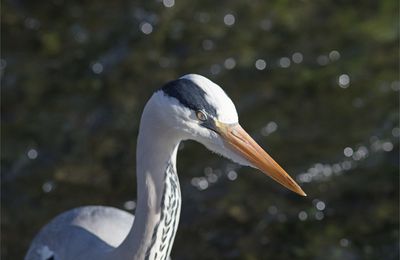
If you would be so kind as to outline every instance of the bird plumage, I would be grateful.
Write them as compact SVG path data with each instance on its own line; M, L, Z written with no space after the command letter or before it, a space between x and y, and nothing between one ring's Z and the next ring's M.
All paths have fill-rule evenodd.
M92 206L77 208L63 213L44 226L32 242L25 259L30 260L84 260L91 259L102 260L119 259L123 260L134 259L164 260L169 257L179 222L181 203L181 195L176 167L176 159L179 143L184 140L191 139L203 144L210 150L226 157L240 164L254 167L259 169L286 187L304 196L305 194L301 189L281 167L240 127L236 110L232 101L220 87L208 79L197 74L189 74L166 84L159 90L155 92L147 103L142 114L138 137L136 157L137 174L137 205L135 218L129 213L112 207Z
M83 259L89 255L93 257L92 249L101 254L108 251L120 245L127 235L134 220L133 215L125 211L113 207L97 206L87 206L77 208L64 212L45 225L32 242L25 259L40 260L44 260L79 259ZM109 234L112 230L112 235Z

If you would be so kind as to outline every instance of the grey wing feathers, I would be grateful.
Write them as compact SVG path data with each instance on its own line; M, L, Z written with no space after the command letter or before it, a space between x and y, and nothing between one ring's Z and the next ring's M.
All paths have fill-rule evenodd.
M53 219L51 222L44 226L34 239L24 260L53 260L76 259L82 259L90 255L90 251L100 253L117 247L124 240L132 226L134 219L133 215L127 212L112 207L96 206L87 206L73 209L63 213Z

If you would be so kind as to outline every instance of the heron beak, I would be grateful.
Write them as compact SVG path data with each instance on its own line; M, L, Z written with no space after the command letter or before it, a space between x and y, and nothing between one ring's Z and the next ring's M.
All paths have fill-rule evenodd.
M219 122L215 122L216 127L223 138L231 147L236 153L242 156L250 162L254 166L273 179L290 190L302 196L306 196L305 192L301 188L274 159L256 143L250 135L238 124L230 125Z

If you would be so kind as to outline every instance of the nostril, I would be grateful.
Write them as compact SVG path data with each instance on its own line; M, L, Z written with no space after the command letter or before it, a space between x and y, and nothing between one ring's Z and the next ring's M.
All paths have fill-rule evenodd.
M249 144L249 142L241 136L239 134L237 131L238 130L232 129L231 132L231 134L241 141L246 144Z

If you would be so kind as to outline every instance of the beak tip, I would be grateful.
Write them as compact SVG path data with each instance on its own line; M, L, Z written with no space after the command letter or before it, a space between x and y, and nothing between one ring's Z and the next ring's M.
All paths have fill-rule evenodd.
M300 196L307 197L307 195L301 188L300 190L296 192L296 193L300 195Z
M285 170L280 167L270 156L267 152L262 149L246 132L240 125L236 124L232 126L217 122L221 125L218 127L220 132L223 138L234 148L232 149L249 161L253 167L258 169L288 189L300 195L301 196L306 197L307 195L295 181L287 174Z

